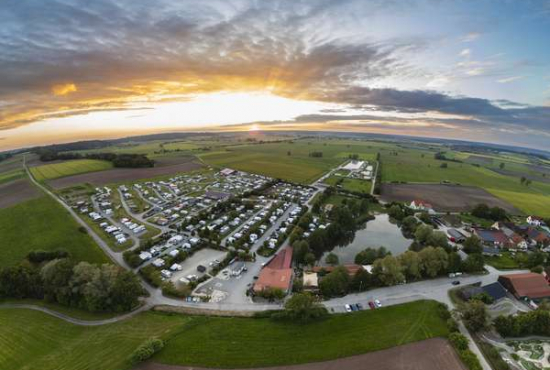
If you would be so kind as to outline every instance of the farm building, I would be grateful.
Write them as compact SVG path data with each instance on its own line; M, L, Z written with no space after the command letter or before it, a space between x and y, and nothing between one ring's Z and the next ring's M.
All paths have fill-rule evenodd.
M550 288L546 280L543 275L535 273L521 273L523 274L503 275L499 276L498 282L518 299L529 299L535 301L539 301L546 298L550 298Z
M317 273L313 272L304 272L303 279L303 289L307 291L314 291L318 290L319 286L318 281L318 277Z
M426 211L428 212L433 211L433 206L429 203L422 200L417 200L414 200L410 203L409 208L416 211Z
M279 252L261 271L253 289L257 293L269 288L281 289L284 293L289 293L292 287L293 271L291 267L292 257L292 247L286 247Z

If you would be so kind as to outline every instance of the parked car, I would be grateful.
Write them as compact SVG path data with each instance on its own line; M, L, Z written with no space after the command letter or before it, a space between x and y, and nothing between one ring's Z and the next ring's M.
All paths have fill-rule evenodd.
M374 303L378 309L379 308L382 307L382 306L381 302L377 299L376 300L375 298Z
M352 309L350 305L349 304L345 304L345 309L347 313L348 311L348 313L352 312Z
M197 267L197 271L201 273L204 273L206 271L206 267L202 265L198 265Z
M362 310L363 308L363 306L359 303L357 303L356 306L358 310Z
M452 282L452 285L456 285L454 286L459 285L461 284L460 281L456 280Z
M374 303L375 302L369 301L368 303L370 308L373 309L377 308L376 307Z

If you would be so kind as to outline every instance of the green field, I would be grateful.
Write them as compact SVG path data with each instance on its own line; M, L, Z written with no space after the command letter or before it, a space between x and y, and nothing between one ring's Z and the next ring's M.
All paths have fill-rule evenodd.
M332 175L323 182L332 186L336 186L339 180L343 181L339 184L343 190L364 193L370 193L372 188L372 182L368 180L355 179L351 178L345 178L338 176Z
M0 266L5 266L17 264L32 250L44 250L67 249L74 259L98 263L105 263L109 260L91 238L78 230L78 225L63 207L48 196L43 196L37 199L27 201L6 209L0 209L0 230L2 250L2 257L0 261Z
M0 184L1 184L13 181L22 178L26 176L25 172L21 169L16 169L18 170L9 171L11 172L0 173Z
M502 252L501 256L497 256L485 257L486 263L492 266L497 269L501 270L512 269L518 269L521 267L517 261L511 254L507 252Z
M98 160L83 159L81 160L74 160L58 163L48 164L30 168L32 174L38 182L39 181L50 180L63 177L84 173L100 171L109 169L113 167L111 162Z
M39 312L21 309L0 309L0 344L0 369L5 370L37 369L46 370L118 370L131 368L127 358L138 346L150 337L166 337L175 331L180 330L188 319L182 316L171 316L147 313L119 323L93 327L77 326Z
M437 304L433 301L419 301L385 308L374 311L368 310L352 314L331 316L325 320L305 325L277 322L267 319L207 317L195 317L147 312L119 323L93 327L76 326L39 312L21 309L0 309L0 344L0 369L5 370L27 369L58 370L82 370L86 369L121 370L129 368L128 357L136 347L148 338L155 337L167 340L166 348L153 360L164 363L210 367L220 366L224 368L281 365L329 360L387 348L403 344L448 334L445 323L437 314Z
M275 322L268 319L252 319L201 317L195 319L195 325L190 325L170 340L165 348L155 359L160 362L193 366L232 368L237 367L262 367L322 361L379 350L411 342L447 335L445 323L437 314L437 303L433 301L418 301L412 303L389 307L374 311L368 310L349 315L335 315L323 321L305 325ZM215 357L211 354L215 347Z
M228 167L244 171L263 174L272 177L302 183L312 183L324 173L344 162L348 159L349 154L357 154L366 159L374 159L377 152L380 148L392 144L386 144L366 142L337 140L308 140L304 139L293 142L272 143L257 145L244 145L227 147L222 151L200 154L199 156L205 163L219 167ZM323 156L319 158L310 157L311 152L322 152Z

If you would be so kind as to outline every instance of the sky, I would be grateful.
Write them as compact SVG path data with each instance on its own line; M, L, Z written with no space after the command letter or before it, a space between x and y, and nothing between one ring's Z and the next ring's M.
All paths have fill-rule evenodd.
M281 129L384 133L469 140L545 149L550 147L550 0L290 0L211 0L191 1L97 0L86 2L71 0L5 0L0 3L0 151L36 145L174 131L276 130Z

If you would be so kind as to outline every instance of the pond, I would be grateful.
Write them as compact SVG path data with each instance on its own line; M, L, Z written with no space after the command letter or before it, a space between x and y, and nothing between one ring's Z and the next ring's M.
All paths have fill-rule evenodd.
M339 264L349 264L354 262L356 254L368 247L376 248L383 246L392 253L392 255L396 256L406 251L413 241L405 238L397 225L391 223L387 214L376 215L374 220L369 221L364 228L356 232L354 240L348 245L334 248L331 252L337 255L339 259ZM324 260L326 256L330 252L326 252L322 257L320 261L321 266L325 264Z

